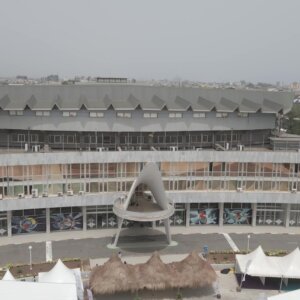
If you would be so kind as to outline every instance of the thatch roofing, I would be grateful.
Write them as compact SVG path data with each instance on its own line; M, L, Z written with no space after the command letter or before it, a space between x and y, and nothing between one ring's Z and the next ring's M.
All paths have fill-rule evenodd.
M217 276L211 265L194 251L181 261L167 264L163 263L158 253L154 252L150 259L146 263L134 265L124 264L117 255L113 255L104 265L94 268L90 276L90 287L94 294L113 294L111 293L134 291L146 289L151 290L160 290L170 288L194 288L208 286L217 280Z
M114 254L105 264L99 267L95 267L92 271L90 277L90 288L93 290L94 294L112 294L118 292L125 292L129 291L133 292L139 289L138 288L137 281L135 277L134 266L126 264L124 264L118 256L119 255Z
M180 279L176 287L183 288L195 288L202 287L210 285L217 280L217 276L214 270L210 264L205 260L201 257L199 255L196 251L191 252L186 258L179 262L176 262L169 264L172 265L174 270L176 270L179 275L180 273Z
M147 262L143 264L138 264L134 266L135 270L139 277L138 284L140 290L144 289L155 290L162 290L170 287L170 283L173 279L170 271L170 267L162 261L157 251L153 253L153 254Z

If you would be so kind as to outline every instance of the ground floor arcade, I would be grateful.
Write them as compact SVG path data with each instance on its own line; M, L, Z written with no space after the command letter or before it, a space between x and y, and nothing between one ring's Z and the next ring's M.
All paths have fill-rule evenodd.
M170 219L171 226L228 226L232 225L273 226L280 226L291 227L300 226L300 204L253 203L177 203L175 206L175 213ZM4 211L0 212L0 236L12 236L22 234L44 233L73 230L97 230L117 227L117 218L112 209L112 205L98 205L100 206L66 207ZM163 223L159 221L151 223L138 223L124 220L123 227L128 227L143 226L156 227L163 226Z

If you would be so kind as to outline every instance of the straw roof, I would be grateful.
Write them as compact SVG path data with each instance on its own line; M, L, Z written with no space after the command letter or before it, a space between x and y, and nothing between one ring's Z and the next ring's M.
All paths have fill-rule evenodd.
M194 251L181 261L167 264L163 263L158 253L154 252L150 259L146 263L137 265L123 264L121 260L117 255L113 255L104 265L94 268L90 276L90 287L94 294L110 294L119 292L134 291L146 289L153 290L160 290L170 288L194 288L208 286L217 280L217 276L211 265Z
M211 285L211 284L217 280L217 276L214 270L210 264L205 260L201 257L199 255L196 251L191 252L186 258L179 262L175 262L170 264L180 275L180 281L176 282L176 286L172 287L185 288L197 288Z
M138 288L137 281L135 277L134 267L132 265L124 264L118 256L119 255L114 254L104 265L94 268L91 273L90 278L90 286L94 294L112 294L118 292L125 292L129 291L133 292L139 289Z
M143 264L138 264L134 266L137 274L139 274L139 282L138 280L139 289L160 290L165 289L169 287L173 279L172 275L170 271L170 267L162 261L159 254L155 251L147 262Z

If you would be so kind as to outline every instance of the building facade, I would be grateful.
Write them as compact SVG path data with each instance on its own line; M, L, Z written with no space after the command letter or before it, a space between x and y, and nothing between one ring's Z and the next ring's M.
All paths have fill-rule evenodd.
M276 135L280 130L281 116L290 110L293 102L293 94L285 92L269 92L244 90L156 87L122 84L96 84L92 85L17 86L0 86L0 236L69 230L91 230L117 227L117 219L112 210L115 199L128 190L147 162L155 162L159 167L168 197L174 201L175 212L170 220L171 226L222 226L239 225L300 226L300 153L286 141L284 148L276 146ZM163 226L158 221L144 226ZM134 222L125 221L123 226L134 226Z

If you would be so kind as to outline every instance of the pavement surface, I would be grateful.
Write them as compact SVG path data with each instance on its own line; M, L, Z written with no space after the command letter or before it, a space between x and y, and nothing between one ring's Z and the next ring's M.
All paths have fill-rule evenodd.
M123 257L134 257L147 255L156 250L162 255L175 255L186 254L194 250L201 252L206 244L210 250L235 250L236 246L239 250L247 250L248 233L236 233L224 234L224 232L216 233L198 233L192 230L181 233L173 234L172 239L179 244L176 246L168 246L165 235L160 231L156 229L144 229L135 231L125 230L123 231L118 244L119 248L114 250L108 248L107 245L111 243L114 231L109 231L109 237L105 229L100 236L95 233L95 237L82 238L75 235L75 239L70 237L72 233L62 233L59 239L56 235L52 242L53 255L53 259L64 258L84 258L99 259L109 257L113 251L122 251ZM28 245L32 245L32 256L33 262L40 262L45 261L46 251L45 243L42 239L46 235L36 234L26 236L20 237L24 243L10 244L6 243L0 247L0 266L4 266L10 263L17 264L28 263L29 257ZM259 244L266 250L286 250L289 252L300 246L300 234L295 234L279 233L275 234L265 233L251 233L249 243L250 250L255 249ZM18 240L19 237L13 237L10 241ZM37 243L34 241L35 235ZM29 241L26 243L26 237Z
M296 247L300 247L300 234L250 234L249 245L250 250L255 250L260 244L264 250L286 250L289 252L293 251ZM247 239L248 241L247 234L230 234L231 239L233 240L240 250L247 250Z

